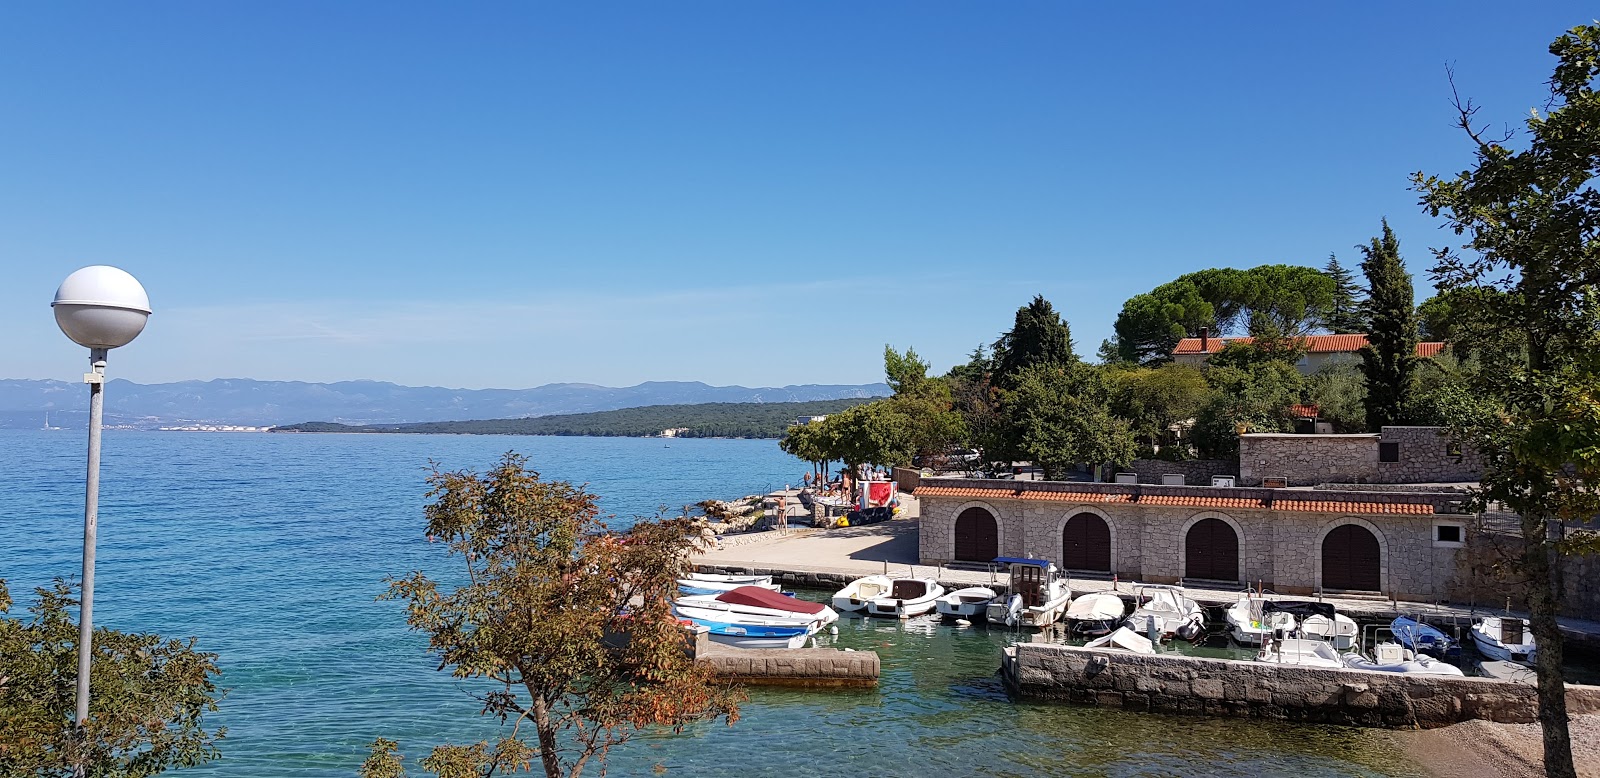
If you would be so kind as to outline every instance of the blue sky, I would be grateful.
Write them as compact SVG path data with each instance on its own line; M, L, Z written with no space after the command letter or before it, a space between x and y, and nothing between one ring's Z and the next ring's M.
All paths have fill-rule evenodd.
M757 385L878 381L884 343L915 347L942 370L1008 326L1015 308L1041 292L1069 318L1081 353L1092 356L1124 299L1195 268L1347 260L1387 215L1415 272L1447 236L1419 211L1407 174L1462 170L1470 156L1451 120L1444 63L1492 121L1516 121L1543 98L1551 38L1595 15L1580 4L1427 3L1303 4L843 3L167 3L153 4L0 3L0 377L77 378L83 357L55 328L47 304L61 278L83 264L117 264L143 280L157 312L141 339L112 355L111 373L143 382L228 377L324 381L365 378L461 387L686 380Z

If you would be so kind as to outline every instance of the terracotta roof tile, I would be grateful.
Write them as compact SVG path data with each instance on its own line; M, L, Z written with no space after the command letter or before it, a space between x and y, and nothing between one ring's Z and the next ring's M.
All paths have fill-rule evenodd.
M1359 334L1315 335L1305 336L1301 339L1309 353L1352 353L1369 344L1367 336ZM1250 343L1254 339L1247 336L1234 338L1212 337L1207 339L1206 348L1202 350L1200 338L1182 338L1173 351L1174 355L1214 354L1220 352L1229 342ZM1423 357L1435 356L1446 347L1444 342L1425 342L1417 344L1416 355Z
M914 490L917 497L947 497L1001 499L1086 503L1136 503L1142 505L1203 508L1217 508L1329 513L1348 513L1386 515L1430 515L1436 513L1432 504L1396 502L1362 502L1327 500L1311 500L1275 498L1270 502L1259 498L1174 495L1140 495L1069 491L1037 491L1013 488L987 487L958 487L923 485Z

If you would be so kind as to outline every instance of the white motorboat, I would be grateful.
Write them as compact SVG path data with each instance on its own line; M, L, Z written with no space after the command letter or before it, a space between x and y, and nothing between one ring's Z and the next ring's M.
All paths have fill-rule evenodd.
M1280 631L1287 634L1295 629L1297 621L1293 614L1282 611L1265 612L1266 599L1247 591L1241 594L1237 602L1226 610L1226 617L1231 635L1238 644L1245 646L1259 646L1264 638Z
M708 629L708 638L713 642L738 648L753 649L776 648L803 648L816 632L814 624L807 626L782 626L704 621L695 620L696 624Z
M1359 635L1359 630L1355 621L1344 614L1335 613L1332 618L1319 614L1304 617L1299 621L1298 632L1302 637L1326 640L1338 651L1348 651L1354 649Z
M907 618L932 612L935 608L935 602L946 590L932 578L893 578L890 591L867 601L867 615Z
M1526 619L1507 617L1486 617L1473 625L1470 635L1479 653L1489 660L1509 661L1533 665L1537 658L1537 646Z
M760 624L775 626L789 626L795 620L826 625L837 620L838 614L823 604L799 599L766 589L755 587L741 587L715 595L696 595L679 597L674 603L674 611L684 618L731 623Z
M1424 675L1464 676L1463 672L1455 666L1433 657L1415 653L1396 642L1383 642L1374 647L1374 656L1370 659L1362 654L1353 652L1346 653L1341 656L1346 668L1371 671Z
M947 618L972 620L984 618L985 609L999 594L995 589L987 587L967 587L945 593L936 600L936 609L939 614Z
M1520 683L1532 686L1537 686L1537 674L1535 670L1523 664L1500 660L1487 660L1479 663L1477 667L1479 676Z
M680 594L693 595L711 595L745 586L751 586L780 592L780 586L773 583L770 576L721 576L711 577L712 574L691 574L691 576L676 580ZM723 578L731 580L717 580Z
M692 581L736 585L752 585L767 586L773 583L771 575L738 574L721 574L693 572L684 577Z
M1059 574L1052 562L1037 559L1000 557L993 561L1009 565L1010 581L1007 594L990 603L985 613L989 622L1010 627L1045 628L1053 625L1064 615L1071 601L1071 590L1069 581Z
M1126 605L1119 595L1101 592L1082 595L1072 600L1065 614L1069 627L1075 633L1086 635L1104 635L1117 629L1124 620L1127 613Z
M1311 638L1290 638L1278 639L1269 637L1263 641L1263 646L1256 658L1257 661L1281 664L1338 669L1344 669L1345 665L1343 660L1327 641Z
M833 608L838 612L860 613L865 612L868 602L890 592L893 587L894 579L886 575L871 575L853 581L835 594L831 602Z
M1175 635L1191 641L1201 633L1204 617L1200 606L1188 596L1180 585L1135 585L1136 598L1139 604L1127 621L1127 626L1138 634L1148 635L1155 634L1158 640L1166 640Z
M1149 654L1157 653L1153 643L1147 638L1134 632L1126 627L1120 627L1110 633L1085 644L1084 648L1101 648L1126 650L1134 653Z

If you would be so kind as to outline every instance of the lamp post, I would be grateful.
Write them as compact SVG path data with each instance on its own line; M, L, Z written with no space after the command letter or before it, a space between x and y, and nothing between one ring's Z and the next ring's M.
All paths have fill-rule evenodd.
M90 266L77 270L68 276L57 290L52 306L57 324L70 339L90 350L91 371L83 376L90 389L90 412L84 524L84 535L76 697L76 724L81 729L88 720L92 633L93 582L98 501L104 374L108 350L128 344L140 334L151 311L146 292L136 279L125 271L109 266Z

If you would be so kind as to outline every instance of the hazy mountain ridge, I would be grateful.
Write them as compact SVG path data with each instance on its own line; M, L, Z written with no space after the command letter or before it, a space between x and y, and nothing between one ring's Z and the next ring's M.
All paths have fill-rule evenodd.
M724 403L804 402L889 395L886 384L840 385L797 385L778 387L711 386L700 382L648 382L629 387L610 387L577 383L550 384L528 389L455 389L439 387L412 387L377 381L322 383L233 379L144 384L114 378L106 387L107 416L142 426L196 422L249 425L290 424L315 419L354 424L472 420L596 412L643 406ZM83 385L54 380L0 379L0 427L25 428L42 426L44 411L52 414L51 424L82 426L78 420L87 412L88 394Z

